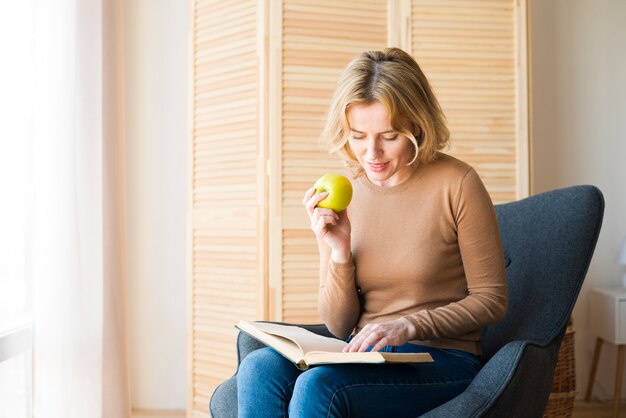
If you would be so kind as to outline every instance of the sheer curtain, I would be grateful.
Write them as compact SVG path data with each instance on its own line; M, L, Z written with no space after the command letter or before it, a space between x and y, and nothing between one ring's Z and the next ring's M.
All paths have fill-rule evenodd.
M35 0L35 94L36 98L33 166L34 170L35 196L33 231L33 321L34 325L33 360L33 405L35 418L114 418L130 416L126 352L124 242L122 140L121 63L120 0Z

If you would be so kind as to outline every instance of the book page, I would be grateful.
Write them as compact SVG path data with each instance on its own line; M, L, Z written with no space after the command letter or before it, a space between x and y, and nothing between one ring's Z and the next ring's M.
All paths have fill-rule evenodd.
M290 339L277 335L264 332L258 329L255 324L250 323L246 321L239 321L237 328L269 346L274 348L296 364L303 360L303 354L298 344Z
M335 338L331 338L318 335L303 328L295 326L290 326L268 323L256 322L252 325L267 333L280 336L291 340L298 344L304 354L314 351L334 352L341 353L343 349L347 344L343 341Z
M416 363L433 362L432 356L428 353L400 353L378 352L363 352L341 353L315 352L309 352L305 359L308 365L343 363Z
M292 326L269 323L239 321L237 327L263 342L273 347L292 361L303 370L314 364L353 363L417 362L432 362L433 360L429 353L397 353L375 352L344 353L343 348L348 344L343 341L318 335L298 326Z

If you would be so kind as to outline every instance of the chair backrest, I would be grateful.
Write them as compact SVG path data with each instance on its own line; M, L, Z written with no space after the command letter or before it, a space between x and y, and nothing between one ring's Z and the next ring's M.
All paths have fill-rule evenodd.
M509 308L504 320L484 329L481 337L484 360L488 359L504 345L513 340L529 340L545 346L559 335L566 327L590 263L602 223L604 204L603 194L595 186L576 186L539 194L516 202L495 206L503 244L509 297Z

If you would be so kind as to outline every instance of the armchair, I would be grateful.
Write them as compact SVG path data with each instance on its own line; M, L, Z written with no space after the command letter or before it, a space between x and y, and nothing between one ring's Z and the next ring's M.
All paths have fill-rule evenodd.
M495 206L503 244L509 297L509 311L503 320L484 329L481 336L483 367L469 387L461 394L424 415L429 418L492 417L542 417L548 401L557 355L571 314L590 263L602 223L604 205L603 194L595 186L574 186L537 195L515 202ZM236 380L234 376L217 388L210 401L211 415L216 418L237 417L237 395ZM240 332L237 342L239 363L248 353L264 345ZM310 325L305 327L320 334L331 335L324 325Z

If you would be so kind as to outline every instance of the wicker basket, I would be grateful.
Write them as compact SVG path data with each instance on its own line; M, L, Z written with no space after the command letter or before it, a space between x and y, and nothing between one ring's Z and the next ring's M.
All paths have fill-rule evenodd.
M576 396L576 379L575 368L574 345L574 331L571 318L567 330L561 345L553 378L552 389L544 415L544 417L557 418L571 417L574 406L574 400Z

